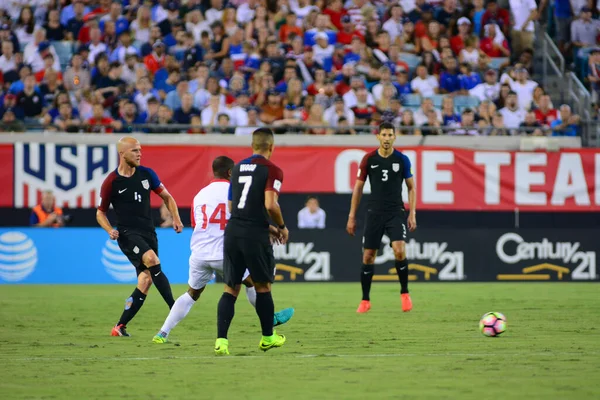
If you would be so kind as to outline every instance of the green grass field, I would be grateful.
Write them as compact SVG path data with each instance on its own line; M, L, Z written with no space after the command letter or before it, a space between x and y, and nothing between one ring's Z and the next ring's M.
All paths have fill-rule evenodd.
M255 311L241 294L230 333L230 357L217 358L213 354L216 325L216 306L222 287L210 286L190 314L171 334L171 344L157 345L150 342L169 311L154 288L145 306L129 326L131 338L115 338L108 336L133 286L1 286L0 291L0 374L0 399L185 399L448 399L493 398L516 399L600 399L600 285L591 283L412 284L413 312L401 313L397 283L374 283L371 313L356 315L360 288L357 284L275 284L276 308L296 307L296 317L278 330L289 337L285 347L264 353L258 350L260 331ZM508 331L500 338L486 338L477 331L479 317L487 311L501 311L508 317ZM176 297L184 291L184 286L174 286Z

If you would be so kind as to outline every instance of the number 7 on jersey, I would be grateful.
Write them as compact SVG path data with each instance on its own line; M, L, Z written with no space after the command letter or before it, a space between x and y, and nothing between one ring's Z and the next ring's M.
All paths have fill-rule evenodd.
M237 206L238 209L242 209L245 207L248 194L250 187L252 183L252 176L240 176L238 180L239 183L243 183L244 184L238 205Z

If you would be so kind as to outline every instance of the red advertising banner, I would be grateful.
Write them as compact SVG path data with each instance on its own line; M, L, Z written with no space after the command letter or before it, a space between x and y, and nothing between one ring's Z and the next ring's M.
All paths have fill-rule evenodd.
M583 149L547 152L480 151L463 149L419 147L401 149L411 161L417 186L418 209L474 210L531 210L600 211L600 149ZM3 192L0 198L2 206L33 207L43 189L54 190L60 203L72 207L93 207L97 206L99 189L106 174L117 166L118 159L114 145L65 145L30 143L14 145L15 176L4 171L0 175L0 181L4 188L14 188L14 197L10 198ZM360 161L371 148L317 147L282 147L276 147L272 160L284 171L283 193L351 193ZM238 161L250 155L250 150L242 147L199 146L147 146L142 149L142 163L154 169L181 206L189 206L194 196L211 178L211 162L218 155L226 155Z
M12 206L14 195L13 191L14 183L14 175L13 148L13 144L2 144L0 147L0 158L1 162L0 175L0 184L2 188L0 191L0 206Z

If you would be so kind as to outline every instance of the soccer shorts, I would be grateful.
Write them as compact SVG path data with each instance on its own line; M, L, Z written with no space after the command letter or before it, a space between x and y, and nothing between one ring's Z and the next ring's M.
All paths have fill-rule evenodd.
M224 263L223 267L224 277L224 282L232 288L242 283L247 268L254 282L264 283L268 282L272 283L274 279L275 263L272 246L269 241L258 238L240 237L226 234L224 238Z
M217 274L222 277L223 275L223 260L203 260L196 256L192 253L189 260L189 276L188 283L191 288L197 290L206 286L215 276Z
M146 269L142 261L142 257L147 251L152 250L158 255L158 242L156 232L140 232L127 229L119 231L119 237L117 241L120 248L124 254L134 266L138 275Z
M363 248L368 249L379 249L381 244L381 240L385 232L390 239L390 243L396 241L406 241L406 217L404 211L395 213L381 214L369 212L367 214L363 239Z

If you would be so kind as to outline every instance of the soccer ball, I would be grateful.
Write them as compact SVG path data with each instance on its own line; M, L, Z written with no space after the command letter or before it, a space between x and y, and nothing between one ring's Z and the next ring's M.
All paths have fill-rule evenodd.
M479 328L483 335L490 337L494 337L498 336L503 333L506 329L506 317L502 313L496 312L488 312L482 316L479 324Z

